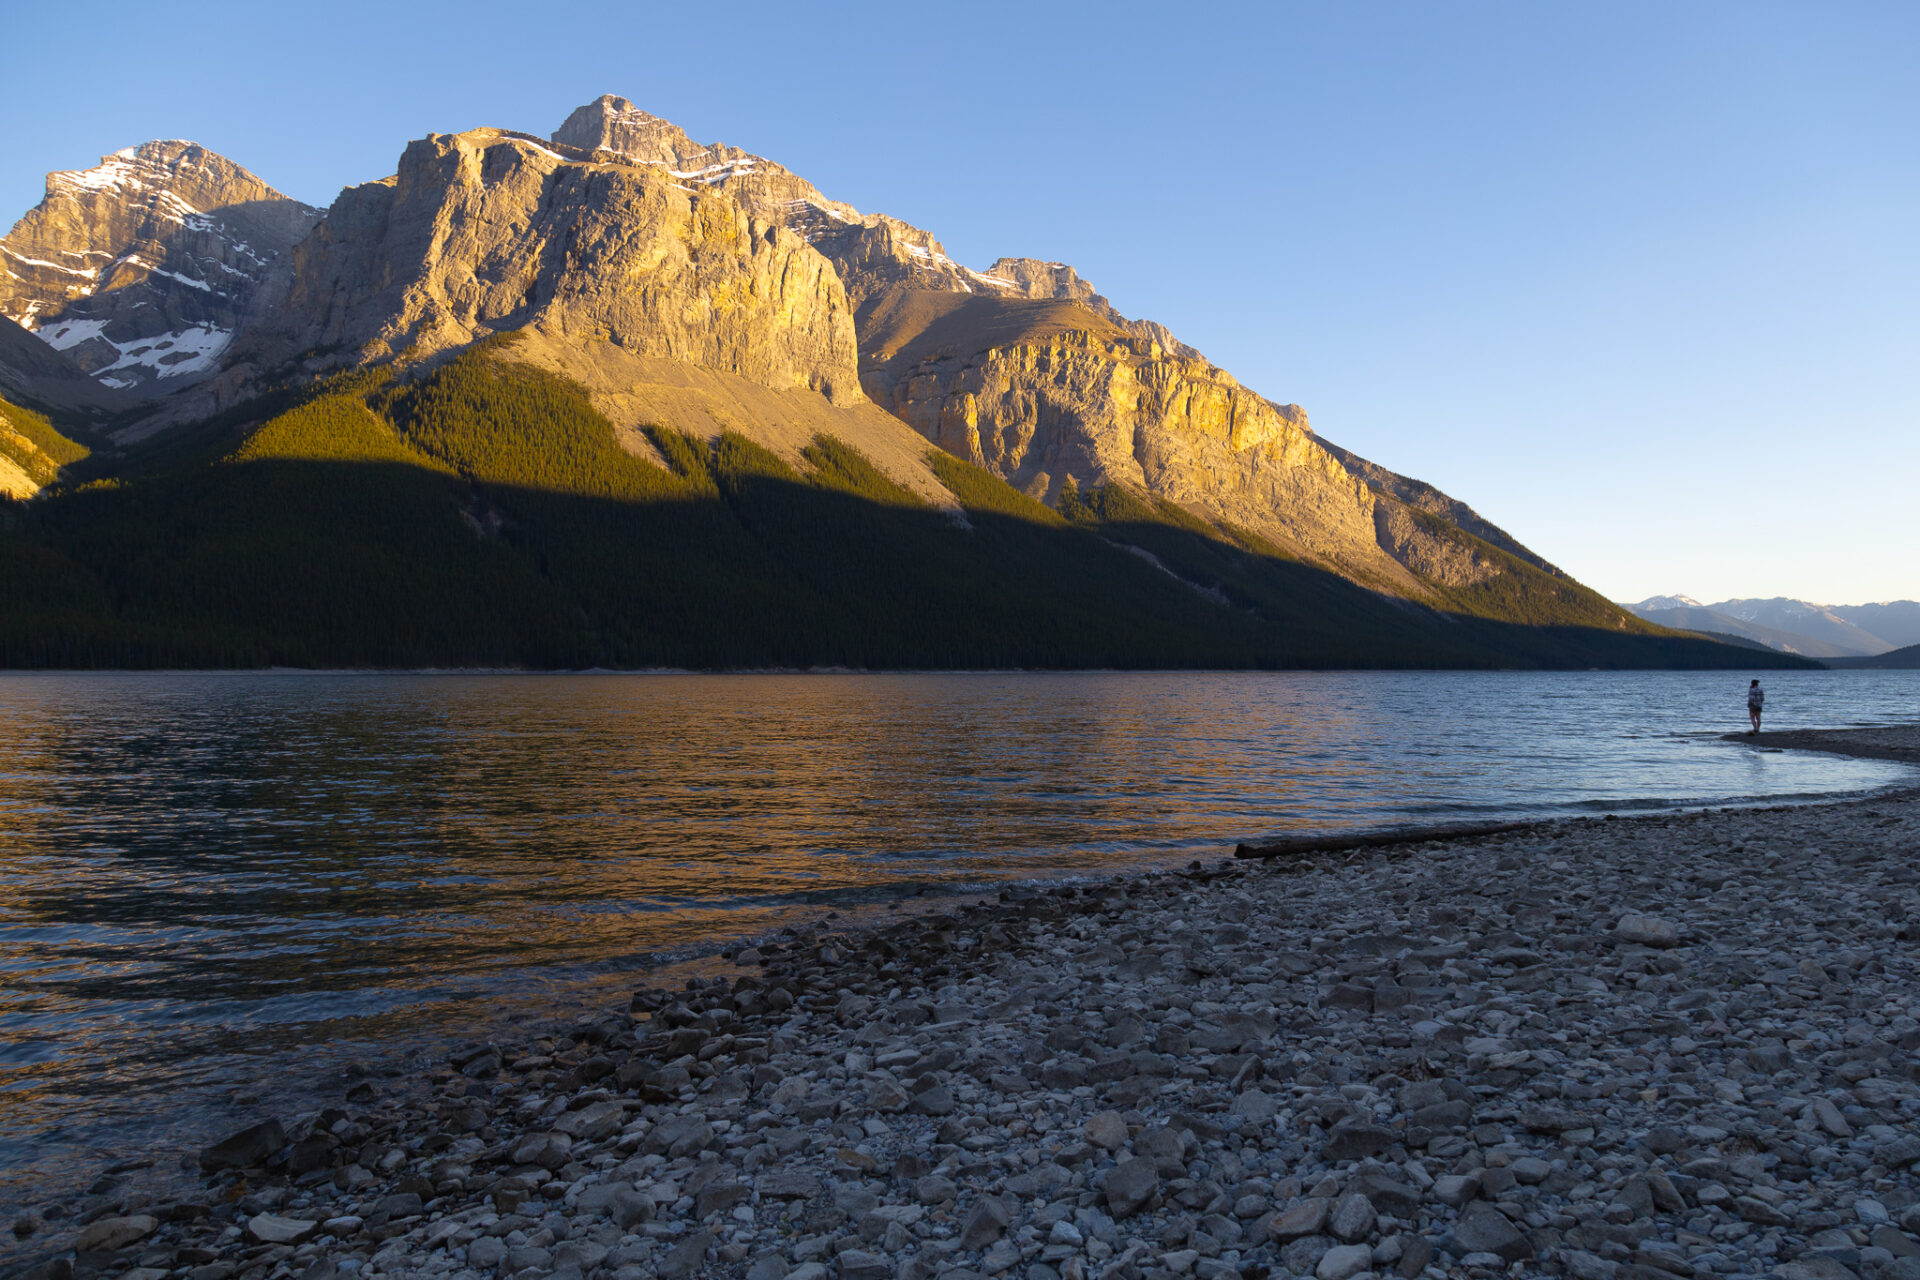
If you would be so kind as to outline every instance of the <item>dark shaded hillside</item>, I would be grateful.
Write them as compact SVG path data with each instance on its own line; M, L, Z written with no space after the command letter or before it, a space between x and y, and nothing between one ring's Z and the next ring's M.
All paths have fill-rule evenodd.
M0 662L13 666L99 666L986 667L1753 666L1759 655L1667 633L1623 634L1581 624L1583 601L1532 600L1545 626L1519 626L1481 616L1470 599L1449 615L1387 599L1162 503L1107 489L1053 512L984 472L936 452L932 463L966 510L964 522L898 486L846 445L822 436L807 450L805 475L739 435L709 443L661 430L649 434L669 470L632 456L573 384L474 349L411 387L364 375L257 424L210 422L70 490L10 508L0 538Z
M1845 669L1920 669L1920 643L1876 655L1864 657L1842 657L1830 659L1827 665Z

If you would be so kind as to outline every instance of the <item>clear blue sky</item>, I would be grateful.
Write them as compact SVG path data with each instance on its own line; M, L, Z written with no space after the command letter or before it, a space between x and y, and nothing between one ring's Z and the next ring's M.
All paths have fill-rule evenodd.
M6 19L0 220L37 202L43 174L152 137L192 137L300 198L324 205L341 186L389 174L406 139L487 124L550 132L574 105L615 91L708 141L726 141L780 160L838 198L928 227L965 263L1023 254L1072 262L1127 314L1158 319L1264 395L1303 404L1326 437L1448 490L1610 597L1792 595L1829 603L1920 596L1920 4L1712 2L961 5L345 4L290 7L208 1L170 18L146 5L26 6Z

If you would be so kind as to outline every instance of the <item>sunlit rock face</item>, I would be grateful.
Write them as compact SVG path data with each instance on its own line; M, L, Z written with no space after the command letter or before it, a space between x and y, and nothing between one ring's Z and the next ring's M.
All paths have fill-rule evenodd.
M1199 356L1170 351L1155 341L1130 334L1077 304L981 301L952 307L948 301L901 294L864 317L878 341L865 371L868 394L948 451L986 467L1036 496L1057 499L1068 481L1080 490L1117 482L1261 533L1284 547L1356 572L1396 579L1405 576L1375 541L1375 495L1318 443L1297 406L1275 406Z
M13 420L14 407L0 399L0 497L22 500L33 497L58 472L58 465L44 454L20 428L24 425Z
M1499 562L1462 547L1410 512L1469 522L1470 531L1547 568L1510 537L1446 495L1332 447L1310 432L1304 410L1257 395L1154 322L1126 317L1067 263L1003 256L981 271L954 262L931 232L836 201L778 163L723 143L697 144L682 129L611 94L577 109L553 135L554 143L655 171L698 190L722 192L760 218L786 226L834 263L857 315L862 385L868 396L941 447L1051 501L1069 479L1080 488L1116 482L1258 533L1290 551L1399 594L1423 595L1423 579L1468 586L1503 572Z
M760 219L788 227L833 262L856 309L886 289L902 286L1010 299L1060 299L1080 302L1105 319L1170 347L1177 346L1161 325L1126 319L1069 265L1026 258L1001 258L981 272L954 261L933 233L882 213L866 213L823 194L816 186L773 160L721 143L696 143L677 125L644 111L625 98L606 95L575 110L552 136L553 143L657 170L690 187L723 193Z
M293 282L276 337L283 350L333 352L337 361L430 356L496 331L527 328L726 372L775 389L808 388L832 398L860 398L851 307L833 266L787 229L758 219L732 200L687 185L665 170L623 163L595 163L588 154L493 129L455 135L437 135L409 144L394 178L348 189L294 256Z
M31 331L110 389L165 391L212 373L248 318L273 305L276 271L288 250L311 229L320 211L282 195L242 167L190 141L156 141L108 155L93 169L49 174L44 198L0 243L0 313Z
M776 162L721 143L699 144L674 124L643 111L626 99L607 95L574 111L552 136L554 143L579 149L603 159L647 168L691 189L722 194L756 218L788 228L833 262L855 307L876 289L899 283L962 291L997 286L981 283L986 278L955 263L930 233L883 214L862 214L852 206L826 197L812 184Z

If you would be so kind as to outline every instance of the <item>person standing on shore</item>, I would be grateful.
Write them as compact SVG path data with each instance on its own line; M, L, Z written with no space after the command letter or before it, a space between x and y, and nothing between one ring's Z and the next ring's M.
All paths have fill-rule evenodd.
M1761 730L1761 721L1765 695L1757 678L1751 680L1747 695L1747 706L1752 726L1751 733L1757 735Z

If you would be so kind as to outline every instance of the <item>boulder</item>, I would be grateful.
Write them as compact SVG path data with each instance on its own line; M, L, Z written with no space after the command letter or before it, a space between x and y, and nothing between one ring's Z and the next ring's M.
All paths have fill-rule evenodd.
M641 1150L643 1154L664 1154L671 1160L705 1149L714 1139L713 1129L701 1115L684 1114L661 1121L643 1140Z
M76 1238L75 1247L78 1252L112 1252L143 1239L157 1229L158 1221L152 1216L140 1214L130 1216L101 1218L85 1226Z
M554 1122L553 1131L584 1141L598 1141L611 1135L623 1126L626 1114L624 1106L616 1101L604 1100L565 1114Z
M1393 1145L1395 1136L1390 1130L1363 1123L1337 1124L1329 1135L1322 1153L1324 1160L1335 1163L1356 1161L1385 1154Z
M820 1180L812 1174L803 1170L781 1170L765 1174L756 1179L755 1188L764 1198L785 1199L811 1199L821 1194L824 1188Z
M287 1137L278 1119L269 1119L241 1130L203 1149L198 1157L201 1169L211 1172L229 1168L242 1169L261 1166L287 1143Z
M836 1258L839 1280L893 1280L893 1265L885 1256L859 1249L848 1249L839 1253Z
M1325 1230L1334 1202L1323 1197L1305 1199L1295 1206L1270 1214L1264 1225L1267 1236L1275 1240L1284 1241L1320 1234Z
M1454 1229L1449 1248L1456 1255L1479 1253L1494 1254L1510 1264L1532 1257L1534 1250L1526 1238L1505 1215L1487 1203L1473 1203L1463 1212Z
M1125 1218L1138 1211L1155 1196L1159 1188L1159 1174L1152 1159L1132 1157L1119 1163L1108 1175L1102 1193L1114 1218Z
M713 1214L725 1211L747 1202L751 1196L751 1189L743 1184L735 1182L716 1182L700 1190L695 1197L695 1216L703 1220Z
M697 1231L690 1234L679 1241L661 1258L657 1268L658 1274L671 1280L692 1275L702 1270L714 1242L713 1234L705 1231Z
M1092 1145L1108 1152L1117 1150L1126 1143L1129 1135L1128 1127L1119 1112L1108 1110L1096 1113L1087 1120L1083 1130L1084 1137Z
M968 1213L963 1223L958 1246L964 1250L975 1250L983 1248L997 1240L1003 1235L1010 1221L1010 1213L1007 1205L997 1197L988 1196L980 1199Z
M1625 914L1615 926L1614 937L1619 942L1661 949L1673 948L1680 945L1679 927L1672 922L1658 917L1638 914Z
M547 1132L525 1134L510 1149L509 1158L514 1164L532 1165L551 1170L559 1168L569 1162L572 1140L564 1134Z
M1328 1218L1328 1229L1336 1238L1349 1243L1361 1240L1372 1232L1377 1218L1376 1211L1366 1195L1356 1192L1342 1197L1335 1205Z

